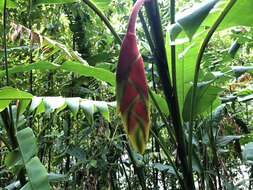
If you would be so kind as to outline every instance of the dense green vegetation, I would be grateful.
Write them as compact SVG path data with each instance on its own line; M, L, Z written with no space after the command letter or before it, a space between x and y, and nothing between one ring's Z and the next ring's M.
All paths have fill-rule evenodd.
M150 189L221 190L252 189L253 169L253 134L252 130L253 98L252 76L253 68L253 21L253 0L146 0L139 13L136 25L137 44L130 42L133 32L126 37L128 22L133 25L135 20L128 21L131 14L138 12L131 11L136 0L0 0L1 27L0 48L0 189L42 190L57 189L113 189L145 190ZM140 73L145 73L147 80L147 87L145 79ZM145 67L139 67L143 62Z

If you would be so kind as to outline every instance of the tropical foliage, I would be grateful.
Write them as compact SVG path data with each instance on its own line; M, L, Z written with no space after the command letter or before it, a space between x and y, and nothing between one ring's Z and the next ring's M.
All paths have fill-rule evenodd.
M0 0L1 27L0 48L1 71L0 96L0 189L42 190L57 189L158 189L213 190L252 189L253 165L253 135L252 131L253 97L252 79L253 65L253 29L253 1L247 0L125 0Z

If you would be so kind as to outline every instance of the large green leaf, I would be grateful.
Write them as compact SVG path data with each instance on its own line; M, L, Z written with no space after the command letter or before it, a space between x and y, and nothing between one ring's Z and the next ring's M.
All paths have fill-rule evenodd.
M170 63L171 57L170 44L176 44L176 53L177 51L176 59L177 65L176 63L177 89L178 93L179 103L180 110L182 110L186 94L187 94L191 86L191 81L192 83L195 71L196 58L197 57L204 38L208 31L208 30L212 25L218 17L220 13L224 6L224 4L215 2L217 1L207 1L197 8L192 8L198 11L197 15L203 15L198 19L196 15L198 21L191 33L197 33L190 40L183 35L178 35L183 30L178 22L177 24L179 28L175 29L172 28L176 26L171 26L166 35L166 46L167 58ZM174 39L171 39L171 37L175 38L177 35L179 39L177 39L173 42ZM216 9L212 9L215 3L216 4L215 8ZM169 66L171 72L171 64ZM187 26L190 27L190 24ZM192 19L195 17L191 17Z
M179 102L180 110L182 110L186 94L187 94L191 86L191 83L193 80L194 75L195 71L195 66L196 58L198 54L199 48L201 45L202 39L205 33L204 33L198 37L192 40L192 42L188 42L184 44L180 44L176 46L177 58L176 71L177 83L177 87ZM169 61L171 58L170 53L170 43L169 34L167 33L166 43L166 47L168 59ZM170 72L171 70L171 65L169 65L170 67ZM184 51L187 49L187 52Z
M19 90L11 87L4 87L0 89L0 98L1 102L3 100L18 100L16 99L23 100L28 100L32 98L32 95L30 93L22 91Z
M35 69L38 70L42 71L49 70L54 70L61 66L50 62L44 61L38 61L40 62L31 63L33 64L24 65L20 65L9 69L9 74L21 73L30 71ZM5 71L1 70L3 71L0 71L0 77L3 77L5 75Z
M25 190L51 190L48 180L47 172L45 168L40 161L38 157L36 157L38 150L36 139L32 130L32 129L27 127L27 128L21 130L17 132L16 136L17 136L18 145L21 155L23 164L25 165L25 168L27 172L28 180L27 184L21 189Z
M20 100L19 102L18 100L17 109L16 120L18 121L19 120L19 116L23 114L28 106L30 104L31 100Z
M50 183L53 182L51 183L56 182L57 183L58 182L67 181L68 180L68 176L67 175L52 173L48 173L48 179Z
M64 65L59 65L44 61L40 61L29 65L21 66L17 66L9 69L9 74L13 74L21 72L27 72L33 70L39 70L43 71L48 70L56 70L57 68L57 71L61 69L69 72L73 72L77 74L89 77L93 77L96 79L106 82L110 84L114 87L115 85L115 74L107 70L100 68L93 67L88 65L77 62L69 61L68 61L62 64ZM33 99L30 107L30 111L34 111L40 104L41 108L37 110L37 113L41 113L45 111L45 108L43 103L41 104L43 98L41 97L31 97L28 99ZM165 99L155 94L154 94L157 102L161 110L167 115L169 114L168 108L167 108ZM76 111L74 107L76 106L77 108L76 100L72 99L68 99L66 103L72 111L74 115ZM6 108L10 102L8 99L6 102L0 101L0 112L2 108ZM104 116L107 120L108 118L108 114L106 110L105 112L101 112ZM5 71L0 71L0 77L4 75ZM13 96L12 100L18 99ZM26 97L24 97L20 99L24 99ZM102 107L101 109L98 111L102 111ZM0 95L0 99L1 100L1 96Z
M64 70L65 70L76 73L80 75L86 76L89 77L93 77L102 81L103 81L107 82L113 86L115 86L115 76L112 72L102 69L94 67L87 65L82 64L78 62L66 61L68 62L62 63L64 64L60 67Z
M21 130L16 133L18 134L16 134L19 146L19 149L21 153L22 157L24 163L27 163L30 159L36 155L38 151L36 139L32 130L32 129L27 127L27 128Z
M253 11L252 13L253 7L253 1L251 0L237 0L235 4L222 23L219 29L223 29L234 26L247 26L252 27L253 25L252 19Z
M49 183L48 176L47 172L45 168L40 161L38 157L34 157L25 165L28 176L29 182L28 181L28 186L30 186L30 189L33 190L49 190L51 189Z
M21 168L23 164L20 153L18 150L14 150L10 152L9 152L5 158L5 164L8 168L9 170L13 172L13 174L17 174L15 173Z
M185 11L184 11L178 15L177 16L176 24L173 25L171 29L171 37L173 37L172 39L174 42L174 38L182 31L178 28L180 27L184 30L188 37L191 39L200 26L201 24L208 15L211 10L218 1L219 0L209 0L211 1L206 1Z
M11 101L12 100L0 100L0 112L4 110L6 108L7 108Z
M193 117L195 117L200 114L202 113L212 106L213 103L216 99L219 93L223 91L223 89L215 86L211 86L209 82L205 83L202 83L197 85L196 100L197 100L194 105L195 109L194 110ZM191 109L191 104L192 92L193 88L191 87L186 97L186 98L183 109L183 117L184 121L189 121L190 117Z
M16 99L23 100L27 100L32 98L32 95L29 93L15 89L11 87L5 87L0 89L0 112L4 110L9 105L12 100L18 100Z
M78 62L68 61L64 63L62 64L64 65L59 65L45 61L41 61L32 64L20 66L18 66L9 69L9 74L13 74L21 72L27 72L33 70L38 70L42 71L49 70L53 70L57 69L57 70L61 69L69 72L73 72L80 75L90 77L94 77L94 78L108 83L112 85L113 86L115 86L115 75L111 72L107 70L90 66L87 64L83 64ZM0 71L0 77L4 76L5 75L5 71L1 70L3 71Z
M152 102L154 105L154 107L156 103L157 103L160 110L166 117L169 116L170 112L169 114L169 110L165 99L158 94L153 93L155 92L150 91L152 98L151 96ZM154 101L153 99L154 97Z

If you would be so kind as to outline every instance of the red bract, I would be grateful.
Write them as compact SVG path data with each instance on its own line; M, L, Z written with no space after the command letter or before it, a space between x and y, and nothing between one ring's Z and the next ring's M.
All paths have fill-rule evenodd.
M119 60L117 68L116 77L116 87L117 105L123 121L125 130L128 135L131 144L138 152L142 154L144 152L147 141L148 141L150 120L149 115L149 106L148 87L146 78L145 73L143 60L138 50L136 37L135 26L138 13L141 7L145 0L138 0L135 4L130 17L126 36L125 36L121 46Z

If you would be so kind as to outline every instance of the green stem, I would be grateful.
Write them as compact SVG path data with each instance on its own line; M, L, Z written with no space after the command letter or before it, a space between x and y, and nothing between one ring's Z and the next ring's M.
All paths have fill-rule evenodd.
M236 2L238 0L230 0L230 1L227 5L209 31L202 44L198 54L195 68L195 72L193 86L193 91L191 99L191 106L190 119L190 123L189 138L188 142L189 160L189 165L191 171L192 169L192 164L190 160L192 155L192 141L193 129L194 111L195 113L196 97L197 86L200 70L201 62L208 44L212 37L214 33L217 29L228 13Z
M110 22L106 16L104 14L92 1L88 0L83 0L83 2L89 6L100 18L105 24L111 32L119 44L121 44L122 40L121 39L117 33L112 26Z

